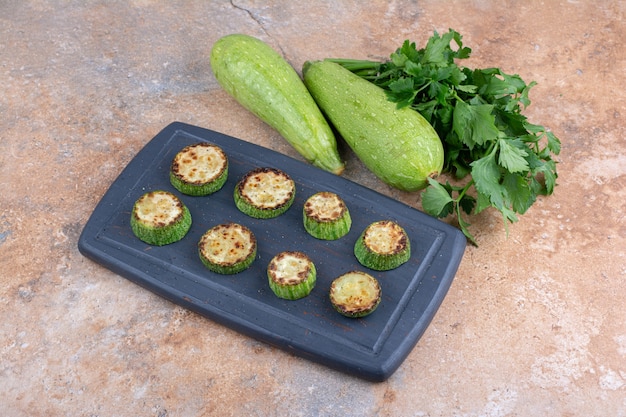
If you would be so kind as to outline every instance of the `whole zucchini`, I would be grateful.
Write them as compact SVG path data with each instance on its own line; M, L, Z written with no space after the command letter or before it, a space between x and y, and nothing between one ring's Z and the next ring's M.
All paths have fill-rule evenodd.
M344 165L338 153L336 140L333 132L294 68L281 56L267 44L256 38L242 34L232 34L220 38L212 47L210 58L212 70L219 84L243 106L276 130L309 162L318 167L339 175L344 171Z
M361 78L338 64L328 61L309 61L304 64L303 71L304 83L322 111L366 167L390 186L407 191L414 191L424 188L428 183L427 177L436 177L442 170L444 159L443 145L435 130L424 117L414 110L407 108L397 109L396 104L388 100L384 90L368 81Z

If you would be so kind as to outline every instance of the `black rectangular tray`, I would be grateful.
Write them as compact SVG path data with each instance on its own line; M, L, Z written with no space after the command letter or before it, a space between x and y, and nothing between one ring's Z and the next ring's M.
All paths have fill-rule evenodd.
M348 180L271 150L213 131L174 121L152 139L125 168L100 201L82 231L78 245L82 254L127 279L175 303L249 336L326 366L372 381L383 381L395 372L413 348L431 321L449 289L466 247L466 239L459 230L402 203ZM145 192L159 189L175 192L189 208L193 221L190 231L181 241L161 247L148 246L134 236L128 222L134 201ZM169 168L174 155L185 146L200 142L209 142L220 146L229 157L229 178L221 190L209 196L193 197L180 194L169 183ZM288 211L277 218L262 220L251 218L238 211L233 202L233 192L236 182L249 170L262 166L279 168L289 174L296 183L296 199ZM229 221L244 224L252 230L258 241L258 256L249 269L234 275L220 275L211 272L202 265L197 252L197 243L204 232L214 225ZM354 242L369 223L384 219L394 220L405 228L411 241L412 255L409 261L395 270L382 272L368 270L360 265L353 254ZM318 275L316 287L307 298L294 301L281 300L273 294L267 283L266 266L275 254L286 249L306 252L315 263ZM362 270L378 278L382 288L383 298L376 311L365 318L354 319L345 318L333 310L328 297L329 284L335 277L352 270ZM348 205L353 221L351 232L337 241L317 240L308 235L302 224L302 204L313 193L324 190L338 193Z

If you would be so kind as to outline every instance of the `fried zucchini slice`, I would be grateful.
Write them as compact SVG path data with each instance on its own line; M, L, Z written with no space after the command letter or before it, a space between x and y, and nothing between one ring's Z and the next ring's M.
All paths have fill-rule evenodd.
M359 262L364 266L373 270L384 271L396 268L408 261L411 255L410 240L405 230L395 222L388 220L382 220L370 224L362 233L355 243L354 253Z
M170 192L157 190L148 192L139 197L134 204L131 214L130 222L131 228L136 237L148 244L158 246L166 245L180 240L186 235L191 226L192 221L190 211L179 198Z
M256 257L257 251L257 244L255 236L249 228L237 223L223 223L215 226L209 229L201 238L198 244L198 250L199 256L203 264L211 271L221 274L236 274L246 269L252 264Z
M349 211L345 203L337 194L327 191L323 191L315 194L308 198L303 207L303 222L305 230L312 236L318 239L327 240L336 240L346 235L350 230L352 222Z
M279 253L272 259L268 265L267 271L269 286L277 297L289 300L295 300L308 296L315 286L316 282L316 269L314 264L310 258L304 253L296 251L287 251Z
M382 297L382 290L378 281L371 275L361 271L351 271L340 276L331 283L329 294L331 303L336 311L345 316L351 318L355 318L364 317L372 313L378 306Z
M291 206L295 198L295 183L288 174L278 169L272 168L262 167L251 170L237 184L234 191L234 200L237 208L242 212L254 218L267 219L276 217L287 211Z
M226 154L219 146L204 142L184 147L181 151L176 154L172 161L170 169L170 182L177 190L184 194L195 196L202 196L211 194L221 189L227 180L228 174L228 159Z

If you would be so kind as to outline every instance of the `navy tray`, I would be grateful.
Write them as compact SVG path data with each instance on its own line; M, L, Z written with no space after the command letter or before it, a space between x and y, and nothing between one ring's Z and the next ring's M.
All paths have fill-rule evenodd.
M402 203L355 183L274 151L210 130L176 122L169 125L150 141L125 168L100 201L82 231L78 245L82 254L127 279L175 303L249 336L326 366L372 381L384 381L395 372L413 348L431 321L449 289L466 247L466 239L459 230ZM175 192L189 208L193 221L190 231L181 241L162 247L148 246L134 236L128 222L134 201L145 192L159 189ZM169 168L174 155L185 146L199 142L209 142L220 146L229 157L229 177L224 187L216 193L206 197L191 197L180 194L169 182ZM285 214L273 219L253 219L238 211L233 202L233 191L236 183L247 171L260 166L279 168L289 174L296 183L296 197L292 207ZM235 275L220 275L211 272L202 265L197 252L197 243L204 232L214 225L231 221L247 225L256 236L258 244L257 258L249 269ZM354 243L364 228L372 222L383 219L394 220L406 229L412 244L412 255L409 261L395 270L383 272L371 271L361 266L353 255ZM275 254L286 249L306 252L316 265L318 276L317 285L308 297L294 301L280 299L273 294L267 283L266 266ZM328 297L328 290L333 279L350 270L366 271L378 279L382 288L383 298L375 313L360 319L345 318L333 310ZM349 234L336 241L317 240L308 235L302 224L302 206L311 194L324 190L334 192L343 198L351 213L353 224Z

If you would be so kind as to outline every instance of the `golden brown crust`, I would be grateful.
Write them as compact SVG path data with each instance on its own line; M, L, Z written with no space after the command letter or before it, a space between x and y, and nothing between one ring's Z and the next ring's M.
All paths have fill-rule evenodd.
M245 175L237 185L237 191L241 197L249 204L259 209L277 209L291 203L293 197L295 193L295 184L289 175L279 169L262 167L250 171Z
M312 270L311 265L312 263L309 257L305 253L294 251L286 251L280 253L273 258L268 266L268 271L273 281L280 285L296 285L306 280L309 276Z
M231 266L243 261L256 250L256 239L253 233L245 226L234 223L227 223L215 226L208 231L202 236L198 245L201 253L205 258L214 264L225 266Z
M161 228L176 223L182 218L184 214L182 201L172 194L165 191L152 191L144 194L140 198L136 203L132 214L138 222L154 228Z
M342 275L333 281L330 288L330 300L336 310L345 315L355 317L371 313L377 306L381 300L382 290L377 280L370 275L361 271L352 271Z
M304 209L305 215L309 218L321 223L324 222L331 222L335 221L343 216L347 209L347 208L344 202L339 196L332 192L322 191L312 196L305 202Z
M220 147L205 142L187 146L177 153L172 162L171 169L171 173L184 183L200 185L211 182L222 175L227 168L227 156Z
M372 224L364 231L363 238L366 247L370 250L376 253L386 255L391 255L399 253L407 249L408 239L406 233L399 225L392 221L384 220Z

